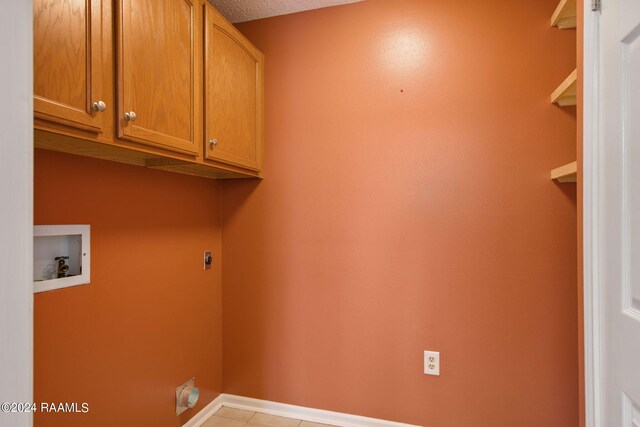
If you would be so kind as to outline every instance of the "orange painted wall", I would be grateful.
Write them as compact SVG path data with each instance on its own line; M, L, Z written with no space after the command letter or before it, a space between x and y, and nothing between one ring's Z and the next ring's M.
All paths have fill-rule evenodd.
M87 402L91 406L88 414L75 415L35 413L35 426L51 427L180 426L193 414L218 395L221 389L221 297L219 184L215 181L63 154L36 150L35 165L35 224L91 224L92 284L35 294L35 402ZM175 388L194 375L201 392L200 404L179 417L175 416ZM213 251L216 262L213 271L203 272L202 255L207 248Z
M575 31L556 31L548 25L557 0L526 1L370 0L361 3L246 23L238 26L266 55L266 167L264 182L224 182L223 187L223 388L224 392L435 427L484 426L554 427L578 425L578 405L576 257L576 186L549 181L549 170L576 159L576 111L549 105L549 94L576 67ZM439 350L442 358L442 376L433 378L422 374L422 350Z

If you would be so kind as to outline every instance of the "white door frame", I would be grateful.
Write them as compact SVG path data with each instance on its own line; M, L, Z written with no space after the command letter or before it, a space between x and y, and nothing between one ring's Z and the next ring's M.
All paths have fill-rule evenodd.
M601 362L600 345L601 339L600 274L599 234L600 212L600 172L599 161L601 150L601 139L599 118L600 88L599 81L600 75L599 12L591 11L591 0L584 0L584 47L583 80L584 85L583 110L583 224L584 298L585 404L586 427L603 427L601 417Z
M32 1L3 1L0 17L0 56L3 62L0 66L0 160L0 402L33 402L33 284L32 280L33 180L33 72L33 22ZM32 413L0 413L0 425L9 425L19 427L29 427L33 425Z

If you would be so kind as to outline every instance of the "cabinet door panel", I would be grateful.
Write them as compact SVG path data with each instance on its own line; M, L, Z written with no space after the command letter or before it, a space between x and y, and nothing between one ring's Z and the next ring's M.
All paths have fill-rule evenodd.
M118 136L125 139L182 153L197 154L199 150L195 143L194 114L195 102L194 87L195 49L194 42L195 20L195 6L190 0L121 0L119 13L118 68ZM124 115L129 112L135 112L135 121L127 120Z
M93 102L100 101L102 96L102 65L101 0L34 0L34 111L35 117L58 123L96 132L102 132L102 114L91 109Z
M263 55L256 49L230 24L225 21L220 15L207 5L205 9L205 120L206 158L244 167L253 170L259 171L261 167L262 135L262 99ZM215 144L208 143L215 139Z

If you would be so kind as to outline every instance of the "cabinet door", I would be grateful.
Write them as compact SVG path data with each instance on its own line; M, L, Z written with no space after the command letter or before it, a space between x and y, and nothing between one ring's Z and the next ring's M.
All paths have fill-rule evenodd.
M206 151L205 158L257 171L261 170L263 127L263 84L264 56L238 31L215 11L212 7L205 5L205 65L204 80L205 130L204 134Z
M99 110L104 110L105 104L97 104L94 111L93 104L100 102L103 95L102 90L102 63L101 0L34 0L34 113L35 117L89 131L102 132L103 120Z
M118 136L124 139L180 153L197 154L199 149L195 142L195 69L196 53L194 44L196 31L196 9L192 0L119 0L118 23L118 71L117 75L118 115Z

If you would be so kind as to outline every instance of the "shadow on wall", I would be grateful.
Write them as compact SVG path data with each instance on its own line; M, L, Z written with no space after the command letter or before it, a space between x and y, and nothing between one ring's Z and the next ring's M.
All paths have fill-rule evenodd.
M223 334L222 339L223 365L226 357L233 358L234 363L242 364L248 368L241 373L243 382L250 382L262 392L262 379L265 375L266 364L258 366L251 362L256 359L261 360L267 357L266 350L266 331L254 331L267 323L267 311L269 306L265 302L268 298L268 290L260 288L234 286L231 280L229 286L225 286L225 270L233 271L233 279L236 271L258 271L264 276L268 274L270 263L268 255L258 256L252 251L234 252L235 245L223 249L222 292L222 306L227 301L232 302L239 298L245 301L247 312L251 317L252 332L261 340L254 340L250 343L244 342L246 346L239 354L253 354L250 359L237 358L235 352L225 352L225 341L230 346L236 345L233 340ZM222 240L224 248L225 236L224 231L236 227L239 213L246 207L252 197L256 197L257 189L265 184L262 180L252 179L222 181L221 189L222 211ZM267 218L263 215L256 215L251 224L245 224L244 227L250 227L251 241L242 242L253 247L263 247L267 239ZM236 318L225 310L222 311L223 322L237 322Z
M67 427L130 425L176 426L182 424L221 393L221 268L220 194L218 181L49 151L35 150L34 220L36 224L91 224L91 284L34 295L34 399L41 402L89 402L90 410L88 414L35 413L35 425L63 425ZM198 405L177 418L175 412L175 388L194 375L201 394ZM212 271L203 270L203 250L212 250L215 261Z

